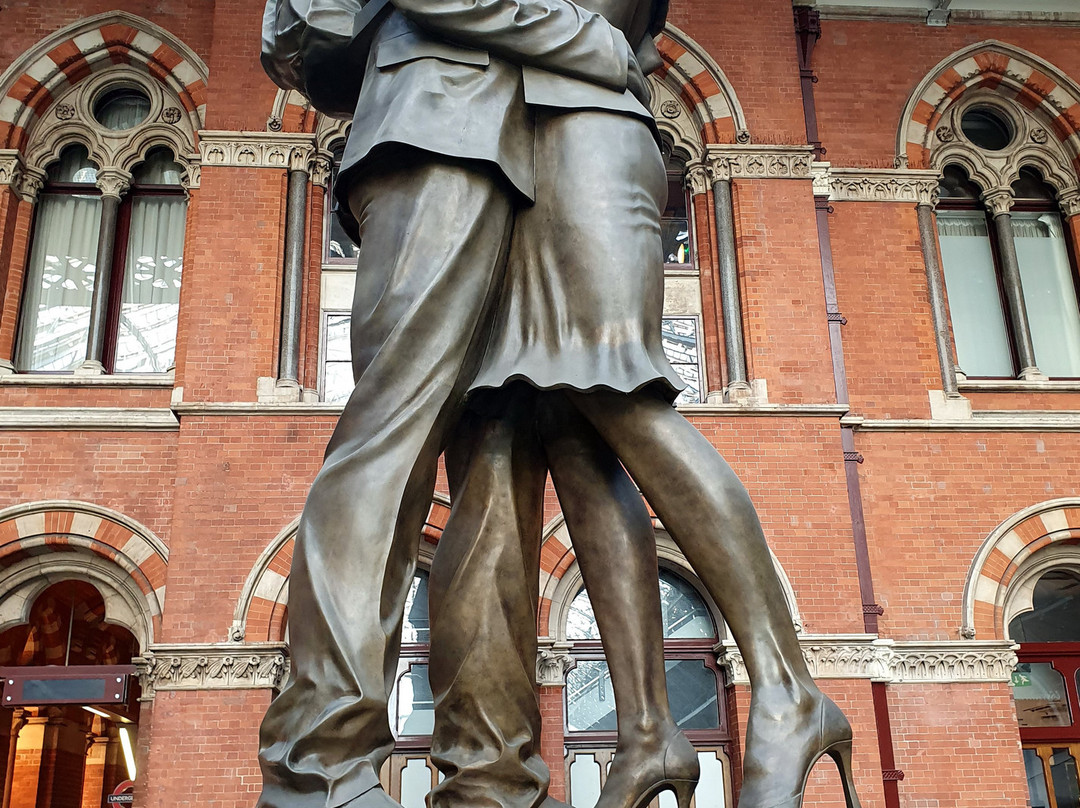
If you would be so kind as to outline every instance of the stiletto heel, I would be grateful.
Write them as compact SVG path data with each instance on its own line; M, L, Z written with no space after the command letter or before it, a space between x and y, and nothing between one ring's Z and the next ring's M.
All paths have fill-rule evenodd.
M662 791L672 790L677 802L677 808L689 808L699 777L699 764L696 751L681 732L676 729L670 733L662 744L639 745L617 752L595 808L643 808Z
M853 783L851 758L852 746L851 740L835 744L826 750L837 766L841 779L847 808L861 808Z
M759 741L751 753L750 735L748 731L747 755L744 761L744 781L738 804L739 808L801 808L808 778L815 764L825 755L829 755L836 764L840 774L847 808L861 808L853 783L851 759L852 737L850 725L838 707L827 697L819 693L820 699L812 719L801 722L801 731L787 732L784 747L774 744L761 748ZM786 773L794 775L785 788L782 782Z

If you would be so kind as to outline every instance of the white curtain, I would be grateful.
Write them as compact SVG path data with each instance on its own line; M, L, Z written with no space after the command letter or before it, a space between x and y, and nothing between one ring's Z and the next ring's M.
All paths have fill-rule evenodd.
M95 282L96 255L100 225L101 201L99 197L64 194L43 194L38 202L30 260L27 271L20 331L18 365L22 371L62 371L72 369L86 358L90 306Z
M182 196L139 196L132 200L131 218L123 285L115 364L115 373L166 372L174 363L187 203Z
M985 214L980 211L937 211L938 231L950 313L958 362L965 374L974 377L1012 377L1014 372L1009 340L995 269Z
M1025 302L1028 313L1037 366L1042 372L1052 377L1080 377L1080 315L1072 269L1069 261L1061 218L1057 213L1013 213L1015 241Z

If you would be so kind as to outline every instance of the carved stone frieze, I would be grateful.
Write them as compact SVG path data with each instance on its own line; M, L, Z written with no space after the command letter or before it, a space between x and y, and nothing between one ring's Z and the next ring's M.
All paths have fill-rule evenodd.
M897 642L890 640L875 639L870 635L856 635L849 637L801 637L802 650L811 674L816 678L859 678L895 684L914 682L1008 682L1017 661L1015 647L1008 642L994 641ZM721 664L726 670L729 683L747 685L749 681L741 652L732 642L726 641L717 648Z
M278 643L255 643L249 644L221 643L217 644L165 644L151 645L150 650L134 660L145 697L152 697L156 691L192 690L253 689L279 687L289 669L286 645Z
M566 684L566 675L576 667L576 659L569 653L571 644L555 642L545 638L540 641L537 654L536 671L536 683L541 686L556 686L561 687Z
M795 146L735 144L731 145L710 145L707 149L706 160L711 172L735 179L811 179L811 168L813 160L812 146Z
M307 170L316 156L316 141L314 135L298 133L264 132L247 132L204 130L199 133L200 139L199 146L202 166L226 166L302 170Z
M928 170L837 168L833 167L828 170L828 186L831 200L839 202L847 201L906 202L918 205L933 205L937 203L938 172Z

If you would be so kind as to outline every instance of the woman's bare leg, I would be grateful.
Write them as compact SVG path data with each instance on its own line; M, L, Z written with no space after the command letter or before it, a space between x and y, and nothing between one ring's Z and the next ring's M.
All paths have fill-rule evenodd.
M798 805L801 798L803 768L808 768L824 741L850 739L846 720L820 692L807 669L789 611L756 512L744 486L708 440L667 403L647 393L630 395L602 392L568 395L626 466L720 608L743 655L753 690L744 760L744 784L740 806Z
M614 690L619 739L616 756L598 803L599 808L629 808L662 781L678 780L687 800L699 773L696 752L674 724L667 697L656 549L651 520L639 493L614 454L584 417L559 393L548 393L540 400L539 425L548 465L598 624Z

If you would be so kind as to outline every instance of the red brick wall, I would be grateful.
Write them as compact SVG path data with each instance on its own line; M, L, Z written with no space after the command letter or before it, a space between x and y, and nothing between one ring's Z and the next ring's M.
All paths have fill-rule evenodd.
M138 800L147 808L249 808L256 800L261 784L257 759L257 728L270 700L269 690L237 690L209 692L166 692L157 694L154 703L154 741L149 758L145 783L141 785Z

